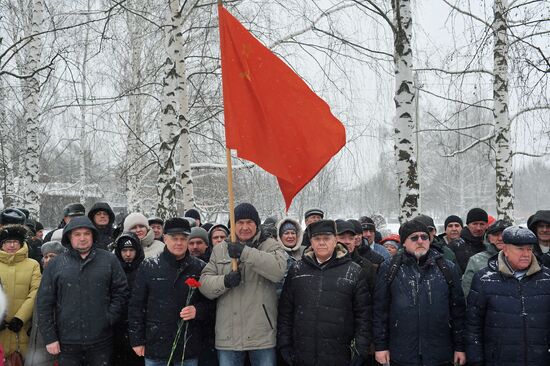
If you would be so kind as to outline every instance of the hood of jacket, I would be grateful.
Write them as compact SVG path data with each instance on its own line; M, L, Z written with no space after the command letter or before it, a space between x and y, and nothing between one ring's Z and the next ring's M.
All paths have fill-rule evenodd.
M539 210L531 217L529 219L527 223L528 228L534 233L536 234L536 227L539 222L541 222L550 223L550 210Z
M302 243L304 232L304 231L298 221L291 218L285 218L278 222L276 229L277 229L277 240L281 245L285 251L290 252L298 251L300 248ZM289 222L294 225L297 229L297 236L296 234L297 239L295 245L292 247L287 247L283 244L282 240L279 235L280 229L286 222Z
M115 215L109 204L105 202L96 202L92 207L88 213L88 217L93 223L95 214L99 211L106 211L109 217L109 221L107 226L112 227L115 221Z
M146 235L143 239L140 240L142 247L148 247L152 245L155 240L153 230L149 229Z
M64 227L61 242L64 246L68 248L72 248L69 237L70 232L75 229L84 228L90 229L92 231L93 239L93 245L95 246L96 240L97 242L98 233L97 229L93 223L88 217L84 216L79 216L74 218Z
M27 242L24 242L22 247L14 254L10 254L2 250L0 250L0 262L9 265L21 262L27 258L28 258L28 247L26 243Z
M114 252L121 265L123 269L126 273L131 272L137 269L141 263L145 258L143 247L141 245L133 246L136 251L136 256L132 262L126 262L123 260L121 252L123 248L122 246L117 244L115 247Z
M480 245L483 245L484 240L484 236L478 237L473 236L471 232L467 226L466 226L462 229L461 234L461 238L465 241L469 243Z

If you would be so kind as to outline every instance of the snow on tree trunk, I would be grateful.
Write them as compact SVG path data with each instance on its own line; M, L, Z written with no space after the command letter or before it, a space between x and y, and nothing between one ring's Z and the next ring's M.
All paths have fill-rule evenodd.
M128 98L129 109L128 120L128 127L126 159L126 190L127 206L128 212L142 212L141 204L142 196L140 193L141 181L140 164L138 163L142 154L142 148L140 140L142 137L142 99L139 88L142 78L141 70L142 68L142 60L141 55L143 47L143 29L137 17L128 12L127 20L130 42L131 51L130 70L130 78L131 82L130 89L132 91Z
M496 205L498 218L513 221L514 202L513 181L512 153L509 112L508 107L508 54L507 17L508 5L507 0L495 0L494 5L494 20L493 24L494 44L494 65L493 94L494 104L493 108L495 140L496 146L495 161L496 183Z
M415 124L414 120L415 112L414 104L415 94L413 88L413 58L411 46L412 32L412 23L411 4L410 0L392 0L395 33L394 46L395 81L396 90L394 99L396 108L395 127L395 149L398 180L398 188L400 204L400 213L399 218L401 222L405 221L417 215L420 193L417 169L416 148L414 141Z
M25 84L23 104L25 108L24 119L26 127L25 177L24 196L25 200L24 205L29 211L32 217L39 219L40 211L40 195L38 189L39 174L40 170L39 159L39 155L40 145L38 140L40 124L39 117L39 102L40 84L37 73L26 80ZM29 44L26 65L26 72L30 74L39 68L41 52L41 44L39 36L33 36ZM32 34L36 34L40 32L43 24L43 17L44 5L42 0L33 0L31 30Z
M165 63L166 73L163 82L163 88L162 115L160 123L159 174L158 172L157 186L158 198L157 215L162 218L177 216L176 195L176 186L175 153L181 128L178 100L180 83L185 76L178 74L180 68L177 64L178 57L183 58L183 45L181 41L181 30L183 23L183 18L179 8L179 2L175 0L170 0L170 9L167 16L168 24L165 37L165 43L167 54Z
M90 30L89 26L86 26L83 55L82 54L81 77L80 86L81 90L80 107L80 112L81 116L79 132L79 184L79 199L81 204L85 205L86 201L86 192L85 188L86 184L86 120L87 87L87 61L89 45L89 36ZM88 0L87 5L88 12L91 8L90 0ZM86 17L88 23L91 19L89 11Z

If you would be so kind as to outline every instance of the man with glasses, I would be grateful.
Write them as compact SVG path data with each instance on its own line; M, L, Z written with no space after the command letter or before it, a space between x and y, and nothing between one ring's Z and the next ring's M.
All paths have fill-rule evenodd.
M376 361L383 364L415 366L428 365L466 364L463 336L464 330L465 304L458 268L450 261L443 258L441 253L431 248L428 226L417 220L412 220L401 225L399 232L404 251L396 255L391 260L383 262L378 274L373 303L373 329Z

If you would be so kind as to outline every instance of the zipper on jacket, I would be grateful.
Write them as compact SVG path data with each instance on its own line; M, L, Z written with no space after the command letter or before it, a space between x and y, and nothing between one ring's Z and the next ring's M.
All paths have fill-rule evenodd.
M265 304L262 304L262 307L263 309L268 322L272 330L274 329L273 325L269 317Z
M524 364L527 365L528 363L527 357L528 353L527 339L527 334L526 315L527 317L525 306L525 300L523 294L522 280L518 280L520 298L522 311L521 314L523 326L523 333L524 341L523 339L524 351Z

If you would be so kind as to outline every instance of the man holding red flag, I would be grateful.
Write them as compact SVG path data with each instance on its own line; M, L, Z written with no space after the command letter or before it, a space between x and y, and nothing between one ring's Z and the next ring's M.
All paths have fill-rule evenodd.
M248 31L220 3L219 8L220 39L225 122L227 148L236 149L239 157L252 161L277 178L288 210L294 197L328 162L346 143L344 126L333 116L328 105L311 90L305 82Z

